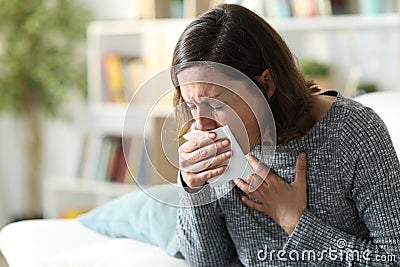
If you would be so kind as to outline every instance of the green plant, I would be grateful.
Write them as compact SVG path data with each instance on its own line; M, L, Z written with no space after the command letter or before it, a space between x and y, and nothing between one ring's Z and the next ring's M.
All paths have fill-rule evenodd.
M366 93L369 93L378 91L378 88L376 84L371 82L361 82L357 85L357 89L360 90L361 90Z
M75 89L85 93L85 78L84 57L82 53L86 27L91 15L73 0L0 0L0 112L13 112L23 119L29 131L30 137L26 144L28 165L27 170L27 186L29 190L29 202L31 211L37 213L39 209L38 182L42 141L40 124L43 116L56 117L60 112L60 106L70 91Z
M360 95L368 93L370 93L374 92L379 91L379 89L377 85L375 83L366 81L361 81L357 86L356 95Z
M326 77L331 75L332 71L332 69L330 65L313 60L302 60L300 64L300 69L303 74L309 76L313 76Z

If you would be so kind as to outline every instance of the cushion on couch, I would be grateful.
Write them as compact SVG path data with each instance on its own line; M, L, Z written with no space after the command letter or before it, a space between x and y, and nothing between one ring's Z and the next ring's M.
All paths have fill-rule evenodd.
M93 230L111 237L126 237L136 239L162 248L168 255L176 257L181 257L178 249L176 233L177 207L165 203L178 203L178 185L170 184L148 187L146 191L140 190L136 191L115 199L84 214L78 217L78 221L87 227Z

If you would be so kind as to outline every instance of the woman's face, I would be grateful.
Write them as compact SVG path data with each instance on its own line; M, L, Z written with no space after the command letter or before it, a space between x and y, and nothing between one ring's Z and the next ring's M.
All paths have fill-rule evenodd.
M243 95L244 84L241 80L229 81L230 89L212 83L198 82L181 83L182 80L185 80L185 71L181 71L178 75L178 80L180 84L181 93L184 100L184 104L190 111L196 122L197 129L203 131L209 131L228 124L230 128L241 147L244 153L248 153L256 145L260 142L260 131L258 122L254 113L258 110L261 110L259 104L260 100L248 91L244 98ZM238 96L237 91L241 91Z

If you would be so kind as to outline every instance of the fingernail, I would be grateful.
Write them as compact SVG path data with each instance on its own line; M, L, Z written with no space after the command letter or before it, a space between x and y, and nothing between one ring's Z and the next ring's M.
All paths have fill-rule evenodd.
M218 175L220 175L224 173L224 171L225 173L228 168L228 166L225 166L225 167L221 169L218 171Z
M216 136L217 135L213 132L210 132L208 135L209 138L214 139Z
M232 153L231 151L227 151L226 153L225 151L225 155L228 157L229 157L233 154Z
M224 147L229 145L229 141L225 139L225 140L222 141L222 144Z
M247 154L244 156L248 159L249 159L253 156L251 154Z
M306 153L305 152L301 152L299 156L299 160L303 162L307 161L306 160Z

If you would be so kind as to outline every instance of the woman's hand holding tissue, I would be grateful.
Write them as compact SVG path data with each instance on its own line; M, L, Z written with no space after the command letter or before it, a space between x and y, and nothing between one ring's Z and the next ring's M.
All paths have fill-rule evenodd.
M190 139L179 147L179 169L180 167L182 177L188 187L194 188L203 186L208 180L220 175L227 169L227 165L220 165L232 156L232 150L226 150L230 143L228 139L215 140L217 136L214 132L203 132L199 131L187 138Z

